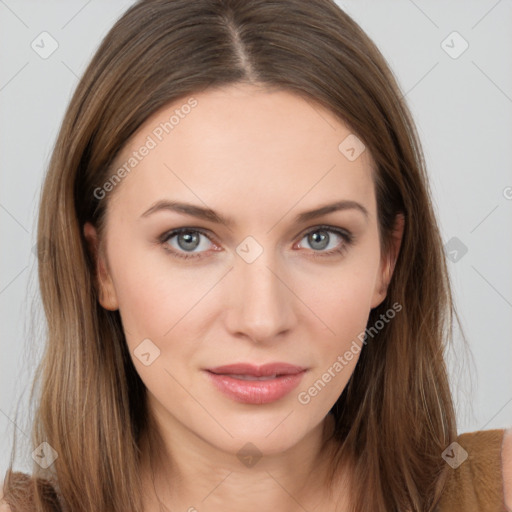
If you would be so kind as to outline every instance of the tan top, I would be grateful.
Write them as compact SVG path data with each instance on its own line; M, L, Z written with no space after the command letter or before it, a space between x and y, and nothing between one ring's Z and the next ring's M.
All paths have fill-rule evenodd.
M459 435L455 444L447 449L443 454L445 459L452 467L437 509L438 512L509 512L505 505L504 489L504 470L502 458L502 449L505 431L504 429L469 432ZM509 456L509 451L507 451L507 465Z

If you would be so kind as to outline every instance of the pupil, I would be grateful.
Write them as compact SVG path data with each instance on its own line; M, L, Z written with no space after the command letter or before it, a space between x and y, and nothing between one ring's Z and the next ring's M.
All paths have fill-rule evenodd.
M317 249L322 249L326 247L328 242L328 236L325 231L319 231L310 235L310 240L312 247L316 248ZM318 244L320 245L315 245Z
M178 242L181 248L184 249L193 249L197 247L198 242L198 238L197 234L187 233L183 234L181 234L178 238ZM184 244L181 243L182 240L184 240Z

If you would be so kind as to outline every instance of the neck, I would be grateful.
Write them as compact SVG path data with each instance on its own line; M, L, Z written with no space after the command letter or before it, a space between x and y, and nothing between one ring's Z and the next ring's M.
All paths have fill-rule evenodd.
M207 510L229 512L243 510L247 512L266 510L279 510L285 512L294 512L302 508L309 511L319 510L333 510L333 503L340 503L348 488L343 478L336 479L335 489L331 492L326 483L335 441L331 438L334 428L334 417L328 416L300 442L285 452L258 458L245 457L246 463L234 454L222 452L186 430L173 429L173 438L164 433L145 437L141 447L143 454L142 469L144 492L145 512L165 510Z

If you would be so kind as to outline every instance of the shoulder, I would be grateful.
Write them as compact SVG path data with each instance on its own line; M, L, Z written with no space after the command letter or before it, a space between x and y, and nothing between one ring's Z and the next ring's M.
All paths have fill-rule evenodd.
M457 439L443 451L442 456L448 465L447 476L440 502L439 512L469 511L489 511L502 510L504 503L504 469L502 463L502 447L509 438L505 438L505 429L500 429L469 432L458 435ZM512 464L512 452L510 461Z
M502 464L504 496L504 502L507 508L512 510L512 426L504 431L504 433L501 453L502 455Z

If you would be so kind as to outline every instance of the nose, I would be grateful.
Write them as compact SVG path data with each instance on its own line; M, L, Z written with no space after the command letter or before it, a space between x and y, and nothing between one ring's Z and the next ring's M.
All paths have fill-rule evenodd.
M276 264L276 259L272 257L270 251L264 251L256 260L251 263L246 262L243 258L236 256L234 267L229 276L230 282L227 288L229 294L228 307L225 318L229 332L235 337L245 337L256 343L272 343L292 328L295 319L294 310L295 297L288 282L290 280L284 267Z

